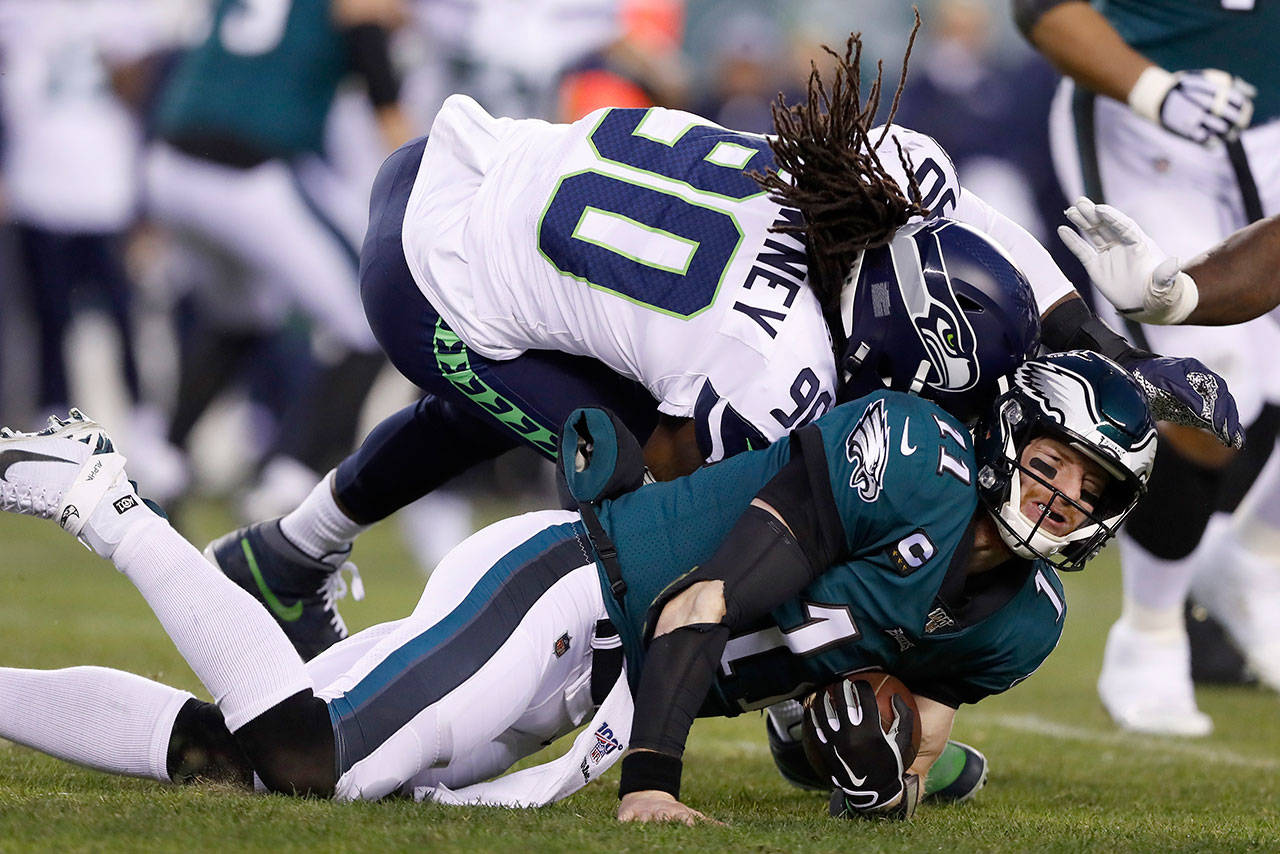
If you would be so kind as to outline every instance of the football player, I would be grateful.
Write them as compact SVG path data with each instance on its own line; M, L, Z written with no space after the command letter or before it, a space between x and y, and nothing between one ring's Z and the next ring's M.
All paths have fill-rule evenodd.
M325 125L340 84L353 75L364 83L388 152L413 136L398 101L400 83L390 61L388 39L401 18L400 0L219 0L211 5L205 37L182 55L157 96L154 142L144 168L149 214L182 242L183 251L216 260L209 269L236 272L207 283L218 291L196 293L202 334L185 336L179 394L169 439L182 446L209 400L224 387L252 347L279 330L291 308L303 312L333 353L311 395L325 404L326 417L302 419L263 470L263 479L283 478L303 465L324 468L329 446L351 447L361 397L385 362L360 308L357 277L359 233L345 218L325 211L325 189L342 180L323 157Z
M960 279L1011 266L1027 274L1050 349L1087 348L1112 355L1146 378L1153 397L1233 442L1238 430L1230 397L1195 360L1160 359L1132 348L1094 319L1035 238L958 185L949 158L929 137L900 128L870 129L880 82L863 105L857 77L859 41L851 37L829 92L814 72L806 106L776 109L777 137L738 133L672 109L604 109L568 126L491 117L468 97L447 100L429 136L399 150L385 163L375 184L361 266L362 293L369 322L394 365L429 395L386 420L288 516L235 531L210 545L210 557L273 610L306 658L346 635L334 603L337 577L359 532L480 461L523 443L554 459L560 424L579 405L607 406L645 443L647 463L659 480L773 441L829 411L839 399L883 386L879 381L842 392L841 383L882 374L896 389L937 392L963 420L990 399L996 377L1013 366L978 363L974 347L982 322L979 305L931 284L952 270ZM978 229L900 232L925 216L953 218ZM902 373L880 370L896 347L926 355L892 362ZM1186 377L1207 376L1212 384L1195 389Z
M953 416L921 397L882 390L843 405L766 449L749 451L676 480L582 503L582 511L539 511L499 522L467 539L434 572L413 615L358 633L305 665L270 615L138 499L104 430L76 412L40 434L6 434L0 441L0 507L58 521L134 582L216 703L128 674L96 667L46 671L0 669L0 736L94 768L169 781L222 778L281 792L360 800L410 793L447 802L538 803L578 789L623 752L618 819L695 822L706 817L679 801L684 744L696 714L731 715L801 694L863 668L882 668L897 674L916 695L923 735L919 757L907 769L896 734L912 731L912 712L903 705L888 736L877 713L832 710L850 725L820 749L834 754L835 815L910 816L922 778L947 739L958 706L1007 689L1032 673L1058 642L1066 607L1056 569L1079 569L1113 534L1144 492L1157 439L1142 392L1129 374L1105 357L1084 350L1029 360L1013 373L972 434ZM587 489L640 452L621 424L599 409L573 414L562 447L579 463L562 470L570 489ZM566 759L490 784L482 782L584 722L598 704L601 711Z
M1061 225L1057 233L1086 268L1095 286L1124 316L1143 323L1216 326L1238 324L1260 317L1280 305L1280 215L1269 217L1236 231L1221 242L1184 263L1164 252L1131 217L1116 208L1081 197L1066 212L1079 233Z
M1280 11L1272 4L1247 0L1104 0L1016 0L1012 6L1029 41L1066 75L1054 104L1050 127L1056 166L1067 199L1083 196L1124 209L1162 246L1191 254L1210 247L1231 232L1280 209L1280 162L1272 155L1280 141L1280 79L1271 46L1280 30ZM1190 585L1208 587L1214 602L1201 602L1243 643L1245 656L1261 680L1280 688L1280 645L1272 642L1272 627L1280 615L1280 573L1251 557L1223 511L1232 511L1260 463L1233 457L1195 433L1162 426L1165 437L1150 500L1135 515L1120 541L1126 598L1122 616L1110 633L1098 691L1112 718L1124 729L1171 734L1204 735L1212 724L1195 704L1183 610ZM1263 319L1231 328L1127 323L1131 338L1141 346L1193 354L1228 380L1258 447L1270 448L1275 432L1263 408L1280 400L1280 388L1256 365L1269 363L1280 341L1275 324ZM1095 306L1106 320L1116 317L1109 305Z

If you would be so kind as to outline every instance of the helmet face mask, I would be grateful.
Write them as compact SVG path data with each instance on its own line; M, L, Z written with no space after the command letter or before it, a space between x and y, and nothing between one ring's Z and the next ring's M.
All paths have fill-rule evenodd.
M838 399L842 402L885 388L917 393L938 403L962 421L973 422L996 394L996 380L1039 349L1039 320L1029 285L1020 271L995 243L976 229L940 217L901 228L888 245L865 250L850 273L842 293L840 316L847 345L839 363L842 381Z
M1120 367L1096 353L1078 351L1031 360L1014 372L981 428L976 445L979 493L1005 544L1019 557L1046 559L1062 570L1077 570L1112 538L1145 491L1155 453L1156 434L1140 390ZM1048 438L1061 454L1106 475L1105 487L1090 499L1074 500L1057 486L1053 466L1025 453L1037 438ZM1038 491L1034 520L1022 512L1025 498ZM1065 517L1079 520L1072 531L1053 532Z

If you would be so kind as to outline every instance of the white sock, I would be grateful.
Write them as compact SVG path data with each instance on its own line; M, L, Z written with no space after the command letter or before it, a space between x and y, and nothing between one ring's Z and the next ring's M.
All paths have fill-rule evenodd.
M217 703L229 729L233 731L290 696L314 686L298 654L270 614L252 596L222 574L164 520L153 516L151 524L135 525L125 533L112 558L116 566L139 589L174 644Z
M333 494L333 481L337 470L331 470L312 490L299 506L280 520L281 530L287 539L310 557L320 560L337 555L345 556L350 550L354 539L370 527L351 520L339 507Z
M1183 608L1196 566L1196 551L1184 558L1176 560L1165 560L1154 556L1122 531L1117 539L1120 551L1124 592L1124 608L1121 617L1141 631L1153 632L1183 631Z
M167 760L169 740L177 715L192 694L123 671L87 666L48 671L0 668L0 736L64 760L106 772L168 781Z

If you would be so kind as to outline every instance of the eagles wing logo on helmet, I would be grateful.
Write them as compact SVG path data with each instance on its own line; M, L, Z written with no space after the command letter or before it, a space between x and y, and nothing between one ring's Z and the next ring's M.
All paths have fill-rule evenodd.
M1018 368L1018 377L1025 392L1038 403L1042 411L1059 425L1067 425L1067 411L1083 411L1088 413L1090 419L1097 420L1098 411L1092 386L1078 375L1049 362L1026 363Z
M1087 424L1093 425L1103 420L1093 384L1074 372L1049 361L1027 362L1018 369L1018 376L1027 395L1038 404L1043 412L1057 424L1081 434L1105 454L1119 461L1126 450L1109 437L1095 429L1080 430L1080 425L1071 423L1081 419L1069 417L1068 413L1087 413Z
M975 334L951 287L943 280L942 287L928 287L924 276L938 274L932 270L935 259L942 258L936 231L904 242L895 241L892 247L894 267L904 301L912 322L933 367L933 373L924 380L928 385L950 392L964 391L974 386L978 380ZM898 253L909 247L913 256L924 250L924 258L902 258Z
M853 467L849 485L858 492L859 498L868 503L876 501L881 493L889 452L889 428L883 399L877 399L868 406L846 439L846 457Z

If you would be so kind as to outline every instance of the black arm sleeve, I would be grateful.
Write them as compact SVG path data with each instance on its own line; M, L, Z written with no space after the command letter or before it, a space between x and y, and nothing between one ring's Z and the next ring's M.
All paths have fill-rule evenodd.
M352 69L364 79L370 101L376 107L384 107L395 103L399 98L400 82L391 62L389 48L389 32L378 24L366 23L347 28L344 33L347 43L349 61Z
M1114 360L1123 366L1127 366L1136 360L1151 358L1153 353L1134 347L1093 314L1082 298L1071 298L1051 310L1042 319L1042 341L1046 350L1056 352L1077 349L1093 350Z
M789 527L812 566L825 568L836 562L845 552L844 529L831 487L825 450L820 429L815 424L810 424L794 432L790 439L791 459L766 485L756 496L775 509Z
M1025 37L1030 38L1030 34L1035 25L1044 14L1054 7L1067 2L1080 2L1084 0L1012 0L1012 9L1014 20L1019 30Z
M699 582L719 580L724 583L726 614L719 624L685 625L650 641L635 698L634 720L629 748L633 751L623 761L620 794L643 789L661 789L679 797L679 763L692 721L704 702L732 628L748 624L801 591L826 568L826 563L815 569L794 537L776 516L760 507L748 506L709 561L676 580L657 597L646 618L647 632L653 632L663 608L676 594Z

